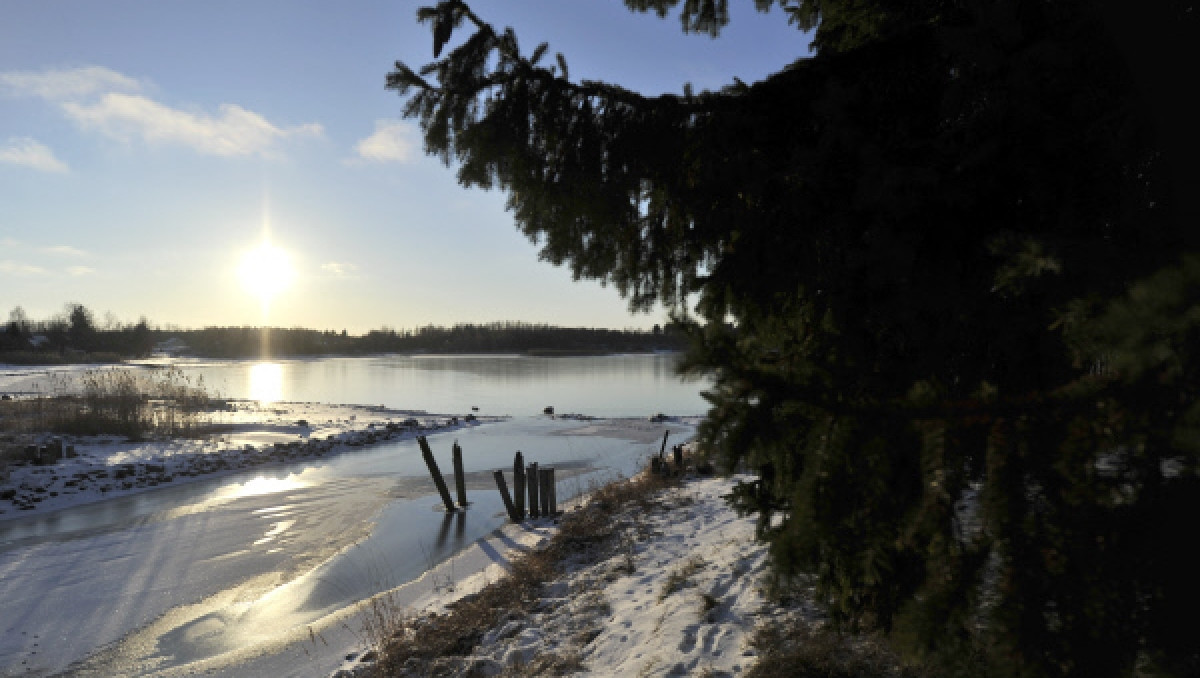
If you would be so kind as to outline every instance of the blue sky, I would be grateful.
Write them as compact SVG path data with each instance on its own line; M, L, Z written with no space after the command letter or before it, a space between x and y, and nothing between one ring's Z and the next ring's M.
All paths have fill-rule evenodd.
M664 320L663 312L633 315L615 291L590 281L572 282L569 272L537 260L537 248L516 230L500 193L461 189L452 169L422 154L413 123L399 119L403 101L382 84L396 59L418 67L431 59L431 34L414 20L418 2L375 2L6 0L0 8L0 321L18 304L35 320L61 312L65 302L84 303L102 319L107 311L124 323L145 315L153 324L185 326L264 324L263 307L237 274L243 255L261 241L266 221L272 243L287 252L295 277L271 302L267 324L362 332L372 328L516 320L574 326L647 327ZM734 1L732 25L717 39L682 34L677 19L630 13L619 0L521 1L471 3L477 13L497 26L513 25L525 51L544 41L566 57L572 77L605 80L648 93L721 87L735 76L753 82L808 53L808 40L778 13L757 14L749 0Z

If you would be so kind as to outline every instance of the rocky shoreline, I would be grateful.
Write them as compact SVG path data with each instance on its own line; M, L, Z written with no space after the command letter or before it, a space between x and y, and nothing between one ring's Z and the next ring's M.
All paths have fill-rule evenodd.
M350 449L473 426L501 419L496 417L438 415L365 406L334 406L299 403L278 403L259 409L253 402L243 402L241 411L263 413L258 419L242 416L217 424L217 432L197 438L132 442L118 436L31 436L26 442L26 459L10 462L6 474L0 474L0 521L157 488L163 485L247 469L323 457Z

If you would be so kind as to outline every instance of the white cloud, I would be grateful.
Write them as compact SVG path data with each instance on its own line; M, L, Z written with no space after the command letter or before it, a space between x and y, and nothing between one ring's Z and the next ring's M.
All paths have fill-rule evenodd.
M392 120L376 120L374 133L356 144L354 148L360 159L375 162L407 162L413 159L420 147L416 126L409 123Z
M79 68L60 70L47 70L39 72L10 72L0 73L0 90L16 96L34 96L54 101L78 99L102 92L123 91L137 91L142 87L138 81L122 74L100 66L88 66Z
M0 260L0 274L4 274L18 276L40 275L46 272L43 268L36 266L10 260Z
M0 92L12 95L40 97L59 106L62 112L81 127L126 142L137 140L150 144L172 144L186 147L203 154L223 156L240 156L270 153L277 144L291 138L321 136L324 130L320 124L312 123L289 127L276 126L260 114L231 103L220 104L216 113L194 112L172 107L142 94L142 84L136 79L100 66L90 66L74 69L33 72L0 72Z
M90 274L95 272L95 269L85 266L75 266L67 268L67 272L72 276L81 276Z
M299 136L321 136L323 127L315 123L286 128L277 127L258 114L233 104L222 104L217 115L187 112L169 107L143 96L108 92L96 103L67 102L62 106L67 115L85 128L96 129L110 137L124 141L137 137L148 143L171 143L189 147L198 152L212 155L231 156L268 153L277 141Z
M358 271L358 267L355 264L343 262L328 262L321 265L322 270L334 277L347 277Z
M57 245L42 248L44 252L55 255L69 257L84 257L88 256L88 253L80 249L67 245Z
M53 150L29 137L12 137L0 149L0 163L22 166L45 172L65 173L69 171L68 166L54 155Z

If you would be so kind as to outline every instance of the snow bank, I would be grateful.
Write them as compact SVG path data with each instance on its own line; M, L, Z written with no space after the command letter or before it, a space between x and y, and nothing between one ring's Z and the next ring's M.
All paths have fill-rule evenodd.
M547 585L528 616L510 615L488 631L472 656L442 658L437 668L455 674L498 675L566 673L605 676L739 675L755 663L758 654L750 641L759 625L798 612L780 607L764 596L767 561L766 546L754 539L754 517L738 517L723 498L735 483L748 477L698 478L657 495L649 513L633 505L616 519L621 536L600 561L569 563L565 573ZM492 567L465 578L450 590L436 587L424 598L401 597L400 602L421 614L443 611L455 600L479 590L501 574L513 548L495 557ZM517 532L514 549L546 542L552 534L545 522L530 528L509 525L505 533ZM362 675L374 654L361 650L349 652L334 677ZM471 558L495 550L495 543L476 548L476 556L464 554L458 571L471 570ZM438 581L438 570L428 574L423 585ZM801 612L814 620L821 615L812 609Z

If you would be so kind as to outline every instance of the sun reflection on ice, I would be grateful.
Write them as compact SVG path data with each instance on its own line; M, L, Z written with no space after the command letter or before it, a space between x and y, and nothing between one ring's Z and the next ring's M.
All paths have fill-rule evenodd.
M249 391L251 399L267 403L277 402L282 399L282 380L283 372L281 364L269 362L262 362L251 366L249 374Z
M296 520L286 520L273 523L271 529L266 532L263 537L255 541L253 545L260 545L268 543L272 541L278 536L295 524Z
M221 492L221 499L226 500L257 496L289 491L309 486L308 482L302 481L292 475L283 478L258 476L245 482L224 488Z

